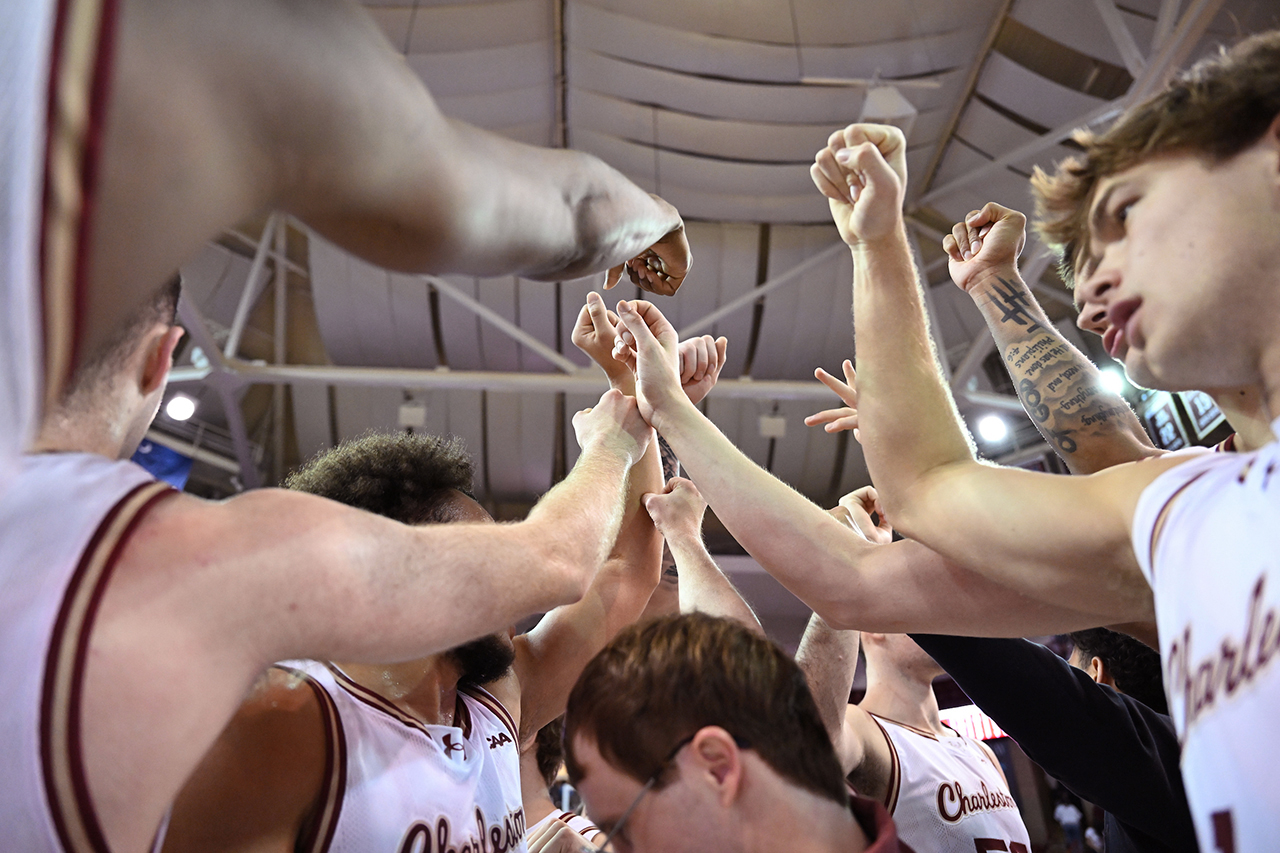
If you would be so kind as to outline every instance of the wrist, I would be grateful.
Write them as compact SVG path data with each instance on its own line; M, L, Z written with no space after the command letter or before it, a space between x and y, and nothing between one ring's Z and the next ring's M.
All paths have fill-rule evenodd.
M655 406L650 419L651 424L659 435L666 436L688 422L691 417L696 417L699 413L696 407L684 393L682 389L678 389L676 393L661 401ZM671 444L669 436L667 443Z
M990 266L975 274L967 290L970 296L976 299L981 297L990 295L997 286L1005 286L1010 282L1023 289L1029 289L1023 280L1014 262Z
M884 234L864 239L858 239L847 244L856 262L860 258L872 258L888 253L898 254L904 251L910 252L910 247L908 242L904 223L900 219L896 226Z

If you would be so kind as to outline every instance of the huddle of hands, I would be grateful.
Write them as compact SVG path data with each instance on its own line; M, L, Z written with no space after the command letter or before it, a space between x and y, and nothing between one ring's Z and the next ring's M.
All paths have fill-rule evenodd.
M591 292L578 316L571 341L605 371L611 387L597 405L576 414L573 421L581 448L603 441L625 453L633 464L643 456L655 434L682 407L696 406L714 386L725 363L727 340L706 335L680 341L674 327L654 304L643 300L621 301L610 311L599 293ZM906 238L902 214L906 182L905 138L897 127L855 123L830 135L826 146L816 154L810 177L827 200L840 236L855 254ZM1025 242L1025 215L992 202L970 213L942 240L953 281L967 293L1000 277L1017 275L1016 262ZM617 283L624 269L633 282L652 292L672 294L688 272L688 247L682 227L641 256L609 272L606 289ZM829 514L873 544L888 543L893 536L872 486L847 494ZM852 431L859 440L856 377L852 361L843 361L843 381L818 367L814 376L837 395L844 405L806 417L807 426L823 425L827 432ZM700 519L705 503L690 480L673 478L662 495L647 494L643 502L661 531L674 514L675 502Z

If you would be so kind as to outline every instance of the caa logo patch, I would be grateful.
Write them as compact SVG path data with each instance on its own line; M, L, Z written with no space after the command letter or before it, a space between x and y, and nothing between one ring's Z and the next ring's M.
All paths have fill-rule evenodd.
M513 742L511 738L506 733L501 733L495 736L491 736L487 738L490 750L496 749L505 744L509 744Z

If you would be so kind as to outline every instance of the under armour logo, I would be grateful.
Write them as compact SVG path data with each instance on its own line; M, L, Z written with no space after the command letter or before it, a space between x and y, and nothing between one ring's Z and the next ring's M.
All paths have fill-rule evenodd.
M465 744L459 743L453 743L453 734L445 734L443 738L443 744L446 754L449 755L454 751L463 752L465 751Z

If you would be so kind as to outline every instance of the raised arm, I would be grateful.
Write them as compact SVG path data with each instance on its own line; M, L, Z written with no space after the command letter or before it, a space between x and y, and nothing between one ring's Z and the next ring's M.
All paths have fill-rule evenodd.
M707 504L691 481L683 478L672 478L663 492L645 495L644 505L655 525L665 538L673 556L678 574L679 613L701 612L735 620L764 637L764 630L754 612L716 563L703 542L701 528Z
M1151 442L1123 397L1104 388L1098 368L1066 339L1049 320L1018 271L1017 258L1025 237L1025 215L991 202L956 224L943 241L953 281L974 300L992 333L1005 368L1009 372L1020 399L1039 431L1075 474L1093 473L1115 465L1162 454Z
M854 258L855 337L858 349L861 437L868 465L891 520L900 531L959 563L1017 591L1074 609L1111 614L1109 621L1146 620L1151 617L1150 592L1138 569L1129 540L1129 525L1140 490L1171 462L1157 459L1114 468L1090 477L1056 477L978 464L934 357L920 289L908 248L901 212L905 170L902 134L893 128L855 124L838 135L844 138L820 152L814 167L815 181L827 196L834 219Z
M897 634L926 623L937 626L929 630L947 633L991 633L1009 636L1060 632L1104 624L1120 617L1049 603L987 579L912 541L877 547L750 460L679 392L675 330L653 305L621 303L619 316L634 341L637 363L637 392L642 414L665 436L701 493L739 543L774 577L832 625Z
M130 0L122 5L94 213L90 284L91 352L168 276L222 230L273 207L292 213L344 247L380 266L419 272L518 273L545 278L577 276L611 268L614 281L629 258L642 259L627 271L644 289L673 294L691 262L681 220L672 206L652 197L594 156L521 144L444 117L420 80L364 11L346 0L315 0L301 5L283 0L229 0L225 2Z

